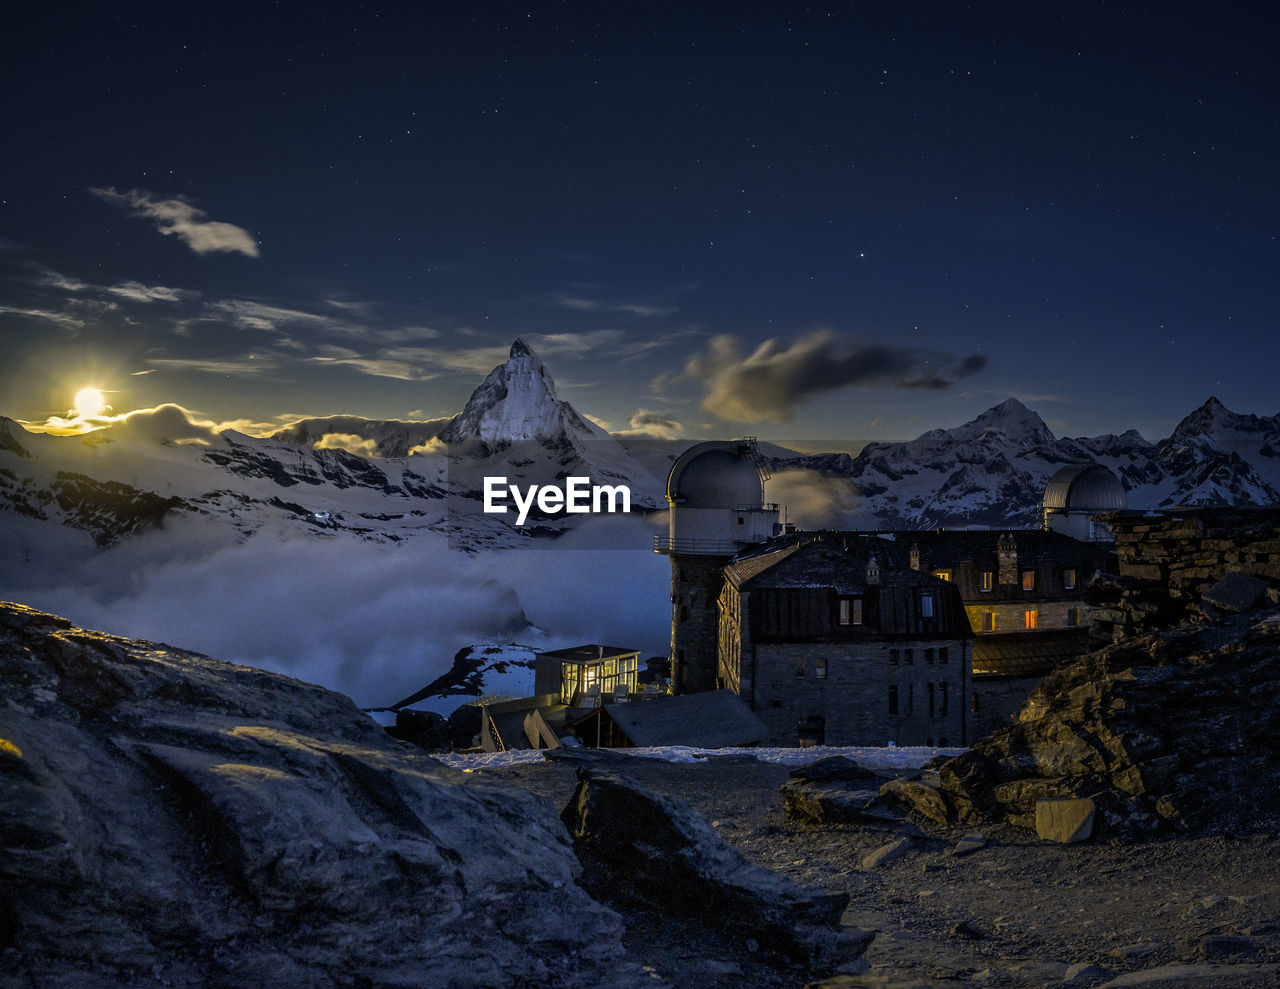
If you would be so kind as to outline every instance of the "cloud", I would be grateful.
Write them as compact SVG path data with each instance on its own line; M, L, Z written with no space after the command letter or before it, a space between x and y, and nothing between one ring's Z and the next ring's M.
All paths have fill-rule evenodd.
M545 650L601 641L629 645L647 656L665 652L670 616L668 567L653 552L558 548L469 555L448 550L444 537L418 536L409 551L350 538L278 538L264 534L240 543L203 519L170 518L164 530L133 537L97 554L82 532L15 517L15 526L0 528L0 597L62 614L83 626L198 650L225 660L271 669L345 692L364 706L384 705L413 692L448 669L458 648L475 643L519 641ZM463 701L453 697L442 705L446 713Z
M619 436L636 437L646 436L661 439L680 439L684 434L683 424L659 412L646 409L640 409L631 416L629 429L618 433Z
M249 257L259 257L260 250L252 235L245 229L229 223L204 219L207 213L182 198L158 199L147 191L135 189L119 193L114 187L98 188L89 188L90 193L109 204L132 210L131 215L151 219L159 232L165 235L175 235L197 254L220 253L239 253Z
M853 527L858 506L857 493L850 479L823 475L810 470L788 470L773 474L765 484L766 501L786 506L787 520L805 529L847 529Z
M124 299L143 303L166 302L183 302L200 296L199 292L160 286L147 286L135 281L129 281L105 288L106 292Z
M429 456L449 453L449 444L437 437L432 437L422 444L411 447L407 450L407 455L412 456L416 454Z
M674 307L663 306L631 302L609 302L581 297L558 295L556 301L556 305L571 310L583 312L611 312L643 317L659 317L669 315L677 311Z
M611 426L608 421L587 413L579 413L582 415L593 423L606 431L611 431Z
M191 371L220 375L255 376L278 369L278 362L273 355L263 352L253 352L237 359L191 358L148 358L146 363L160 369Z
M367 458L374 458L380 456L376 441L372 439L366 439L356 434L342 433L327 433L314 443L313 447L318 450L341 450Z
M706 351L689 359L682 375L702 382L705 390L702 407L723 421L747 423L782 423L792 419L796 406L820 394L851 386L937 389L949 387L955 380L972 375L986 366L986 357L977 354L960 360L943 352L861 343L822 329L785 344L771 338L744 359L741 355L741 341L733 335L718 335L710 341Z
M28 431L61 435L75 435L106 429L122 436L156 440L212 442L225 430L231 429L251 435L264 436L279 431L280 423L265 423L244 419L215 421L174 403L167 403L151 408L134 410L118 414L89 417L53 416L42 422L17 421Z

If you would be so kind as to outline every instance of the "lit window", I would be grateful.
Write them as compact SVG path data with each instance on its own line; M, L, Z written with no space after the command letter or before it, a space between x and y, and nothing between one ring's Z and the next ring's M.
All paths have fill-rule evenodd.
M995 625L995 613L989 611L983 613L981 617L981 630L984 632L990 632L994 631Z
M921 616L924 618L930 618L934 617L934 600L932 594L923 594L921 597Z
M1033 591L1035 588L1035 572L1031 570L1023 570L1021 577L1021 586L1024 591Z
M1065 590L1071 590L1075 589L1077 580L1077 572L1073 569L1068 569L1064 571L1063 580L1063 585Z
M951 582L952 578L952 571L948 570L935 570L933 575L945 581Z
M828 661L826 657L818 657L815 662L814 676L818 679L824 679L827 677Z
M1025 622L1025 628L1029 630L1033 630L1037 628L1038 614L1035 609L1031 609L1024 612Z
M805 675L805 660L803 656L796 656L796 672L795 674L797 678L803 678Z
M994 573L990 571L983 571L980 577L980 591L987 592L992 591L994 583Z
M1066 622L1069 627L1079 627L1079 608L1067 608L1067 617Z

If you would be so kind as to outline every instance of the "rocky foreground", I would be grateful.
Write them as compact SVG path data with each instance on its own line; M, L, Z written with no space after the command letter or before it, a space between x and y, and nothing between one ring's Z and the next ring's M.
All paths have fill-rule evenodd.
M580 774L572 803L448 769L415 747L394 740L344 697L298 681L160 645L101 635L18 605L0 607L0 985L29 987L172 986L404 987L408 986L670 986L673 974L645 966L624 942L624 918L605 901L617 894L642 916L697 914L719 903L730 924L710 917L708 937L757 938L760 965L793 981L856 960L871 936L838 923L848 897L814 890L750 864L689 810L617 779ZM585 882L583 862L593 863L594 883Z

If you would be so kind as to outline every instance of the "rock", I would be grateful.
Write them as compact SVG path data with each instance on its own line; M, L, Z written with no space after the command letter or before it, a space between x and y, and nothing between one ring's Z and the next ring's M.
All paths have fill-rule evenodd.
M951 804L947 796L939 786L919 780L895 779L884 784L879 791L879 796L889 802L908 810L913 811L938 824L945 825L952 822L953 813Z
M1167 964L1119 976L1103 984L1099 989L1136 989L1141 986L1150 989L1171 989L1176 986L1188 989L1261 989L1275 985L1280 975L1280 964L1240 964L1222 965L1200 964Z
M1064 843L1087 841L1092 837L1096 812L1096 802L1090 798L1037 799L1035 806L1035 823L1037 835L1043 840Z
M1079 962L1068 967L1061 980L1064 985L1090 983L1105 978L1107 972L1096 965L1085 962Z
M835 755L793 770L788 781L780 788L779 795L784 809L790 818L814 824L854 823L882 815L867 815L868 807L878 796L880 785L877 775L845 757Z
M861 860L860 867L864 870L871 870L888 865L898 860L912 850L916 844L915 840L910 837L903 837L883 845L867 855Z
M616 777L581 768L577 787L561 816L585 869L583 883L587 889L620 905L650 909L666 916L696 918L722 932L748 936L770 951L805 964L837 964L859 956L871 939L870 933L839 926L849 896L803 886L775 873L748 863L741 853L725 843L702 817L685 804Z
M1249 574L1238 572L1229 572L1223 576L1211 587L1203 592L1202 600L1222 610L1235 613L1249 611L1262 601L1269 587L1265 581Z
M803 782L865 782L877 779L875 772L864 768L855 761L843 756L831 756L797 768L791 771L789 775L791 779Z
M1250 937L1235 935L1211 935L1202 938L1198 941L1193 952L1193 959L1200 961L1213 961L1226 958L1237 958L1256 955L1259 949L1259 942Z
M967 940L979 940L985 938L987 934L965 921L959 921L949 931L949 937Z
M982 833L971 833L961 838L953 848L949 850L948 854L954 857L964 857L982 849L989 843Z
M7 740L0 766L0 922L10 946L0 953L0 984L139 985L161 971L166 984L331 986L336 984L443 985L647 983L641 968L622 959L621 918L589 897L576 881L582 870L553 808L543 798L501 785L476 783L394 740L346 698L316 686L163 646L92 633L19 605L0 605L0 736Z
M1280 749L1239 745L1240 738L1267 738L1280 720L1280 653L1273 637L1257 631L1271 620L1257 613L1175 627L1109 645L1044 678L1011 725L981 740L938 770L936 788L927 781L894 781L881 792L937 823L975 825L996 820L1035 829L1040 800L1091 798L1095 803L1094 838L1142 839L1173 832L1218 833L1252 827L1252 822L1280 814L1280 790L1269 783L1280 770Z

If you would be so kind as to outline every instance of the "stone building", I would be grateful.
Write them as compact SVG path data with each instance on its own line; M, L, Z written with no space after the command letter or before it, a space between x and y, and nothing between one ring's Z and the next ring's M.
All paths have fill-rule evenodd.
M1116 573L1115 550L1101 542L1083 542L1052 530L976 530L895 533L898 542L909 542L909 566L917 571L930 573L953 583L959 592L975 637L972 650L973 674L969 700L970 724L975 737L1008 723L1038 681L1051 670L1069 663L1089 649L1089 631L1094 608L1085 601L1084 587L1095 573Z
M719 600L718 677L721 684L747 702L769 729L771 744L796 744L797 739L837 745L964 745L972 634L956 586L933 575L908 568L888 540L874 536L829 532L788 538L785 543L740 556L724 567L724 582Z

